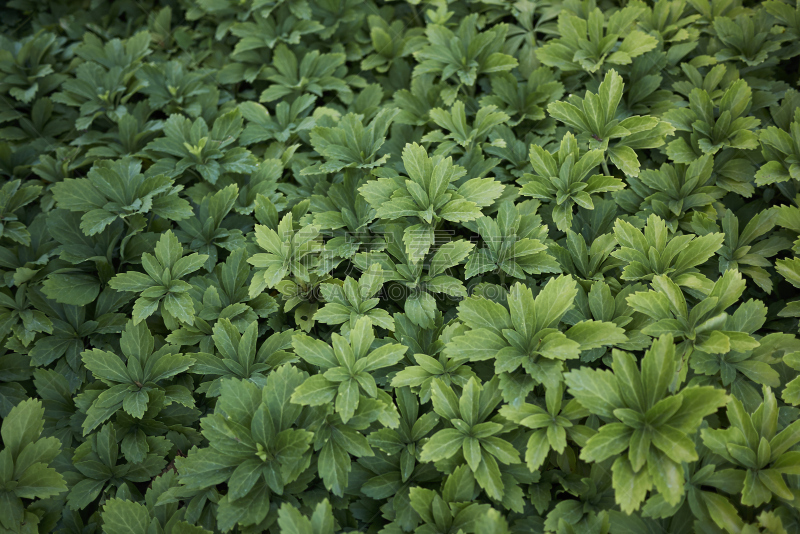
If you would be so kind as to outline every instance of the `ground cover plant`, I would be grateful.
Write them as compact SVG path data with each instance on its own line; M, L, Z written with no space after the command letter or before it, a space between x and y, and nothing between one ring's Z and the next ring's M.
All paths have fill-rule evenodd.
M782 0L9 0L0 10L0 534L372 533L377 534L800 534L800 110L800 2Z

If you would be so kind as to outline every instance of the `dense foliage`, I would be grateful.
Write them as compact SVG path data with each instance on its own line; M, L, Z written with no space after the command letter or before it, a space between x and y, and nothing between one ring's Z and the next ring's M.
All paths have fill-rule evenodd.
M374 533L469 534L800 534L800 91L800 0L225 0L9 0L0 12L0 534Z

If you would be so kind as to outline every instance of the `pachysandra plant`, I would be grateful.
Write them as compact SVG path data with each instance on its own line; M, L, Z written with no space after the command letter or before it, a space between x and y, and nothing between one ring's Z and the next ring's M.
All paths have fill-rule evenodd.
M0 527L6 532L34 532L41 519L36 513L35 504L66 491L67 485L63 475L50 465L61 451L61 443L56 437L41 437L44 424L44 409L40 400L28 399L16 405L2 421L2 430L3 448L0 452L0 460L3 466L2 476L4 511L0 520Z
M389 157L385 155L378 157L378 152L385 140L386 133L397 111L383 108L372 120L368 125L364 126L362 120L358 115L351 113L344 116L336 126L328 127L317 125L311 132L310 140L316 151L325 158L326 162L302 170L303 174L321 174L340 171L345 168L370 169L383 165Z
M188 70L186 65L180 61L170 61L165 63L154 63L144 64L137 72L136 76L147 84L142 91L148 95L148 103L152 109L163 109L167 114L182 113L194 119L202 114L204 101L207 96L212 94L212 89L203 83L205 73Z
M481 100L482 105L493 105L510 117L510 125L515 126L525 120L536 121L543 121L546 117L544 109L548 103L560 99L564 91L564 85L560 83L552 70L545 67L540 67L532 72L525 83L509 73L499 73L491 76L492 94L488 95Z
M601 9L595 8L588 12L587 16L565 10L560 13L558 19L558 28L559 38L552 40L537 50L537 56L542 63L569 72L582 70L589 73L594 73L601 69L606 63L612 65L629 65L632 59L653 49L657 44L656 38L635 28L637 19L645 10L641 7L630 6L616 12L607 19Z
M558 328L564 315L572 306L577 291L575 282L570 276L561 276L550 281L535 298L529 288L519 283L514 284L509 292L507 304L508 308L481 297L471 297L459 303L459 318L471 329L461 336L455 337L445 350L449 357L473 361L494 360L494 370L499 376L499 384L505 400L511 405L518 406L537 383L549 388L557 388L562 381L565 361L579 358L582 351L627 340L622 329L613 324L596 321L582 321L563 332Z
M641 165L634 149L653 148L662 146L665 142L665 137L673 130L667 124L655 117L641 116L618 117L618 107L623 96L624 82L616 70L610 70L596 92L587 91L583 98L571 94L567 102L559 101L548 105L549 115L578 131L580 142L587 142L590 148L604 151L612 163L626 175L637 177Z
M163 532L175 534L183 532L190 532L194 534L205 534L211 531L185 521L186 508L179 508L175 501L164 506L153 506L170 488L178 486L178 475L173 471L169 471L163 475L158 477L144 495L145 504L116 497L105 501L101 514L105 531L111 534L121 534L127 532L146 532L151 528L160 528Z
M524 174L520 181L522 185L521 194L552 203L552 217L558 229L565 232L572 226L573 210L575 204L589 210L594 208L593 199L598 199L598 194L620 190L625 187L622 179L592 173L604 160L603 150L597 149L591 150L581 155L576 139L571 133L567 133L562 140L559 150L554 156L540 146L530 145L530 158L535 174Z
M260 318L265 320L278 310L277 300L265 292L250 298L248 281L251 276L252 268L247 262L246 249L239 249L228 256L224 263L218 263L212 272L199 276L190 277L192 286L189 292L195 307L195 315L191 325L184 323L177 329L172 331L165 339L170 343L185 346L198 346L201 352L211 352L213 329L215 322L222 318L229 320L242 332L253 322Z
M259 247L266 252L254 254L247 261L256 268L250 284L250 295L253 299L265 289L274 287L290 273L299 280L307 282L310 280L309 268L317 260L316 253L320 249L320 244L317 239L319 232L318 228L312 224L295 231L292 214L288 213L281 221L275 230L265 225L257 225L255 231L255 240Z
M135 76L142 63L143 58L151 53L149 31L140 31L124 41L117 38L103 43L101 39L92 33L87 33L81 46L76 47L76 51L83 60L76 69L73 77L67 77L60 86L61 90L52 96L53 101L65 105L78 108L80 116L73 122L78 130L86 130L92 127L97 119L106 125L115 122L128 113L126 105L145 84ZM46 66L42 65L45 71L49 70Z
M621 262L610 254L617 249L617 242L613 234L607 233L597 236L587 244L587 238L582 234L568 229L562 243L550 243L548 248L550 253L555 257L561 270L566 274L570 274L583 284L585 289L587 282L595 280L604 280L614 284L613 279L605 274L619 266Z
M382 270L379 264L375 263L356 280L348 276L341 285L334 283L321 284L320 288L327 304L315 313L314 320L334 325L341 324L343 333L353 328L358 320L362 317L367 317L373 325L389 330L394 331L394 319L384 310L376 307L381 300L376 295L383 285Z
M271 494L291 493L291 485L303 472L311 459L309 448L313 433L305 429L300 419L305 409L290 402L290 396L303 380L303 373L290 366L285 366L270 377L262 388L247 380L226 379L222 381L219 400L214 412L203 419L203 432L209 441L209 447L189 451L188 457L179 459L180 484L186 488L209 488L224 482L236 489L226 494L219 502L219 509L226 517L219 525L222 530L229 530L237 524L244 527L261 524L267 514Z
M352 90L346 80L342 79L346 72L345 62L346 56L342 53L330 53L322 54L318 51L313 51L305 55L298 61L297 55L283 43L275 48L273 66L269 69L265 76L272 84L262 92L259 98L259 102L270 102L290 96L294 99L306 92L322 97L325 92L335 92L341 100L349 103L353 97Z
M474 378L467 383L462 392L461 398L457 398L450 388L435 380L432 387L432 400L435 412L451 424L454 428L444 428L433 435L422 448L421 460L434 462L448 459L460 452L479 484L489 496L495 499L502 499L505 489L502 485L502 477L498 467L498 461L502 464L514 464L519 462L519 453L509 442L497 435L504 430L501 424L487 420L501 399L497 380L482 385Z
M159 384L190 368L195 361L192 357L178 353L175 346L164 345L155 351L155 340L144 322L135 323L130 321L120 337L120 346L126 362L116 354L98 349L83 352L81 356L85 365L95 378L104 383L108 388L100 391L93 399L83 424L84 434L89 433L121 409L135 418L141 419L146 412L154 406L164 407L175 401L192 408L194 402L189 389L179 384Z
M797 430L800 426L800 422L795 421L788 425L780 424L778 420L778 410L776 397L769 387L765 386L763 390L763 402L753 413L747 413L739 400L733 397L727 407L727 415L732 425L726 429L702 429L701 434L704 444L716 454L742 472L744 476L741 480L741 502L746 505L755 506L770 502L774 497L794 501L794 495L786 484L783 475L792 475L800 471L800 454L791 450L800 440Z
M769 258L790 247L791 243L787 238L779 235L769 235L780 215L778 210L772 209L759 212L747 221L744 227L740 229L741 221L732 211L727 210L722 217L721 223L725 236L725 240L719 252L719 267L721 272L731 269L737 269L744 275L748 276L765 292L770 293L773 287L773 283L770 274L765 268L772 267ZM696 233L701 234L707 230L703 229Z
M782 359L791 367L792 361L791 355L798 346L794 336L774 332L758 339L758 345L733 343L730 351L713 353L695 350L690 361L691 368L699 375L692 379L692 384L720 384L725 387L752 412L761 402L760 386L779 387L782 381L777 369ZM752 336L766 323L767 308L761 301L750 300L740 306L726 318L724 328L728 332L742 333ZM792 397L792 382L788 382L784 390L785 401Z
M2 229L2 236L20 244L29 245L31 238L29 231L24 223L20 222L15 212L32 202L41 194L41 186L32 185L22 186L21 180L13 180L4 184L0 190L0 218L3 222Z
M615 221L614 236L621 247L610 254L624 263L622 274L622 280L652 280L654 276L666 275L680 285L708 285L704 276L695 267L706 262L721 247L724 240L724 234L717 232L711 233L698 237L692 234L670 235L664 220L654 214L649 216L642 231L622 219Z
M565 380L570 392L584 408L609 422L587 441L580 457L591 462L601 462L611 457L616 457L612 467L613 481L617 502L623 511L629 514L638 508L653 485L668 503L676 504L683 494L683 463L696 461L698 457L692 437L701 425L703 418L715 412L728 401L725 391L711 387L690 387L670 392L671 379L676 365L675 352L672 335L664 335L654 342L637 369L636 360L629 352L614 351L612 371L583 369L566 373Z
M232 146L242 131L243 119L238 109L217 117L210 131L205 120L200 116L194 121L177 114L171 115L164 123L164 137L160 137L151 142L145 149L152 152L156 160L148 173L163 173L171 177L180 176L187 172L193 172L212 184L216 183L224 173L246 173L256 170L256 159L247 149Z
M475 248L473 244L463 240L445 242L423 258L413 258L408 256L403 248L402 243L406 236L399 225L390 225L386 227L387 253L360 253L354 259L355 265L362 270L366 270L377 264L382 278L388 282L396 282L398 300L402 301L406 316L414 323L424 328L431 328L435 321L438 308L437 301L444 299L458 299L467 296L467 291L462 281L454 276L454 270L470 253ZM390 297L394 294L390 284L387 292Z
M752 104L752 90L746 81L742 79L731 84L724 93L718 104L714 103L707 91L696 87L688 97L688 107L672 109L664 115L664 120L670 123L678 133L678 137L668 145L667 152L670 158L677 163L690 163L705 154L715 154L726 147L742 150L752 150L758 148L758 136L754 131L760 124L760 120L747 114Z
M342 422L346 424L354 415L362 395L381 400L386 398L385 393L377 389L374 379L370 373L398 362L407 349L400 344L384 344L373 350L369 350L375 338L370 318L364 317L357 320L349 335L349 340L337 334L332 334L332 347L318 340L314 340L301 334L293 339L294 352L307 363L318 366L322 372L308 378L302 385L298 387L292 397L293 401L299 404L315 406L334 402L336 412L341 416Z
M617 194L617 200L633 213L654 213L666 222L671 231L675 232L678 228L691 229L691 219L698 215L707 215L712 218L716 216L713 210L713 204L725 195L726 191L715 184L712 177L714 165L713 156L706 155L687 165L683 164L672 165L665 163L657 170L646 170L641 172L637 180L631 179L632 188Z
M585 446L587 440L593 434L590 428L573 422L582 419L589 412L574 399L562 406L564 389L563 384L556 387L546 388L546 407L525 403L518 407L509 404L502 407L499 412L506 418L524 427L532 429L527 444L525 459L529 469L536 470L541 467L551 450L559 454L563 454L567 446L567 436L581 446Z
M489 272L497 274L502 278L508 276L519 279L525 279L527 275L559 272L559 267L545 244L547 240L547 227L542 224L542 218L535 212L539 205L531 201L515 205L510 202L502 202L495 217L484 216L474 221L483 242L477 249L476 253L470 255L465 267L465 275L468 279Z
M651 285L655 290L633 293L627 297L628 304L636 311L645 315L653 322L642 329L642 333L655 337L668 334L680 339L678 355L682 358L687 358L696 350L712 354L724 354L731 351L744 352L756 348L759 344L749 333L736 330L728 330L725 320L727 316L725 311L739 299L745 289L745 283L740 273L735 270L728 270L714 284L710 291L690 309L681 287L667 276L661 275L654 277ZM686 368L682 367L681 372L686 374Z
M139 323L159 310L169 321L170 317L188 324L193 323L194 307L188 292L192 285L181 279L201 268L208 259L207 255L194 253L184 256L182 246L173 232L168 230L159 240L154 249L154 255L146 252L140 257L146 273L131 271L118 274L108 284L115 290L135 293L139 295L134 306L133 321Z
M328 238L325 244L325 254L333 259L351 259L358 251L381 250L385 247L384 238L376 227L377 212L357 190L364 181L358 177L358 169L350 168L344 172L342 183L330 184L324 194L312 195L310 209L314 215L314 223L320 227L320 232Z
M376 498L375 492L384 494L388 489L391 495L405 486L414 478L422 478L426 475L431 475L434 470L431 465L417 461L417 450L440 421L440 416L434 412L419 413L420 403L418 397L408 387L401 387L396 389L396 400L400 416L400 424L397 429L381 428L369 434L368 439L372 447L384 452L386 456L364 457L359 460L361 465L373 464L380 469L385 466L384 462L396 462L397 471L393 473L396 477L389 477L380 470L373 470L378 474L370 485L369 481L364 487L365 493Z
M3 65L2 70L5 74L0 91L10 96L19 102L25 104L30 103L35 97L45 95L56 89L66 78L65 73L57 72L53 65L60 63L57 55L61 50L65 41L56 34L48 32L43 32L27 36L19 40L4 38L1 52Z
M756 184L761 185L786 182L791 179L800 180L800 116L796 110L788 131L775 126L770 126L762 130L759 135L762 154L767 161L756 173Z
M592 320L612 323L622 328L627 339L620 338L618 342L586 351L582 351L581 360L585 362L592 362L607 357L612 348L617 348L630 351L635 350L641 350L650 345L651 341L641 330L649 324L650 320L646 315L638 312L631 306L627 298L638 290L646 289L643 284L634 284L628 285L614 295L613 285L601 280L592 283L589 291L585 291L584 285L579 282L574 307L565 314L563 322L569 325L573 325L586 320Z
M476 114L472 126L468 124L463 102L457 101L449 111L438 108L431 109L429 113L431 118L442 130L434 130L422 138L424 142L437 142L438 146L434 154L447 156L454 151L463 151L468 154L476 148L481 146L486 140L496 127L508 121L510 117L493 105L481 106Z
M197 390L205 392L208 397L219 397L221 384L224 379L237 378L263 386L269 372L286 363L296 361L296 356L285 349L291 349L293 330L275 333L256 349L256 341L259 324L255 321L250 323L241 335L236 327L226 318L220 318L213 327L213 339L218 355L207 352L193 353L192 373L213 379L198 385Z
M89 172L87 178L75 179L67 179L57 184L52 190L58 207L81 213L81 230L88 236L97 234L118 218L125 220L130 225L135 226L141 223L136 219L137 214L143 222L144 215L151 214L177 221L191 217L192 213L191 208L187 201L179 197L182 186L175 186L173 180L164 175L146 176L141 173L142 163L134 158L125 158L115 161L103 160L97 161Z
M422 341L411 338L414 333L419 334L420 327L411 322L402 314L395 314L397 330L411 351L415 351L407 363L401 360L405 364L403 368L392 375L391 384L393 388L410 387L418 395L421 402L427 402L431 396L431 387L434 379L440 379L445 385L452 386L457 392L464 387L470 378L477 377L465 360L457 358L450 358L443 351L444 347L453 337L461 334L466 329L461 325L456 324L443 329L441 315L438 315L435 325L440 335L435 339L429 338ZM417 365L407 365L412 363Z
M413 54L419 62L415 69L415 76L433 74L445 81L451 81L463 86L474 86L479 75L510 71L519 63L515 58L502 52L508 29L503 23L488 31L478 32L478 13L462 18L455 32L443 24L430 24L426 29L427 45ZM455 91L448 91L448 105L455 97Z
M453 183L465 176L467 172L463 167L453 164L452 158L439 156L429 157L424 148L416 144L409 144L403 148L403 166L408 175L406 179L396 173L387 174L362 186L359 191L376 210L378 218L396 220L411 217L420 222L407 225L403 233L405 252L412 262L417 262L428 253L436 238L435 231L443 222L460 223L474 220L483 215L481 209L488 206L501 195L504 186L491 178L473 178L465 181L458 187Z
M274 139L279 142L285 142L297 136L301 132L307 131L314 127L315 123L314 117L309 115L316 100L315 95L305 94L288 103L284 100L277 104L274 114L270 113L268 109L259 103L247 101L240 104L239 108L247 123L239 139L240 143L246 146Z
M121 462L120 453L125 445L118 443L116 432L113 424L105 424L96 432L89 435L87 439L75 449L71 460L74 470L71 474L73 484L67 497L66 505L73 511L85 510L102 495L141 496L136 485L151 480L160 474L167 463L166 456L172 447L171 443L163 437L155 436L147 436L138 444L145 449L144 458L136 462L128 460Z
M749 67L753 67L761 64L768 60L769 56L781 48L781 37L771 33L770 14L765 10L760 10L752 15L746 15L742 14L734 18L723 16L714 19L714 27L717 38L721 41L724 47L715 55L718 62L733 59L740 61Z
M403 58L409 56L426 44L426 40L419 28L405 28L401 20L395 20L390 23L380 16L370 15L368 19L370 37L372 41L374 52L362 60L361 65L362 70L374 69L381 74L390 70L395 64L403 62Z
M519 1L197 0L136 2L9 0L0 11L0 534L96 533L123 534L337 534L342 531L387 534L797 534L800 517L800 213L800 3L796 0Z
M206 255L207 259L204 268L208 271L212 271L219 256L219 249L233 251L243 248L245 241L242 231L238 228L227 228L222 225L224 219L234 207L239 191L234 183L211 195L207 195L197 207L197 212L194 217L190 217L180 222L179 226L180 230L175 233L182 242L189 242L193 248Z

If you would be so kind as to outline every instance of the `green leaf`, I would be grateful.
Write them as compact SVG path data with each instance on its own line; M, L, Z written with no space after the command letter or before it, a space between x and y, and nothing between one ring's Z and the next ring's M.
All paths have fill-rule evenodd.
M654 432L652 438L653 445L658 448L675 463L680 464L683 462L689 463L697 460L698 456L693 441L687 437L684 433L668 425L663 425Z
M358 405L360 395L361 395L357 380L353 379L342 381L338 386L338 392L336 396L335 410L339 413L343 422L346 423L352 418ZM320 389L325 388L321 384ZM304 399L307 397L300 397L299 398Z
M624 330L612 323L597 321L583 321L574 325L566 332L566 336L570 339L579 343L581 350L592 350L603 346L624 343L628 340Z
M141 419L146 411L149 400L148 392L140 390L141 391L131 392L124 397L122 408L130 415L137 419Z
M505 486L504 486L501 473L497 464L493 457L485 454L482 457L482 461L475 472L475 479L486 492L489 497L496 500L501 500L505 492Z
M612 467L612 483L615 493L615 499L617 503L625 513L630 514L638 509L645 498L647 491L652 487L652 481L647 469L643 469L637 473L633 471L629 459L624 456L620 456L615 461Z
M88 305L96 299L100 292L100 281L95 277L90 275L80 274L53 274L45 280L42 286L43 292L50 298L59 303L80 306Z
M558 323L566 312L572 308L574 299L577 293L576 282L569 276L559 276L550 280L535 299L535 315L536 321L534 331L540 331L546 328L552 328Z
M129 321L126 325L120 340L120 347L123 353L129 358L135 358L141 361L146 360L152 352L154 347L154 339L147 325L142 323L136 324Z
M796 287L800 287L800 258L793 258L789 259L777 260L775 266L777 271L789 282Z
M640 163L634 150L627 146L617 146L615 147L609 148L608 153L609 157L614 165L621 170L628 176L639 176Z
M614 410L625 407L620 394L617 378L609 370L594 370L586 368L568 372L564 375L564 379L569 389L570 394L578 400L582 406L601 417L614 418Z
M237 500L246 496L261 477L263 463L257 459L254 458L240 463L233 472L228 481L230 488L228 495L230 499Z
M293 403L304 405L319 406L331 402L336 395L338 385L329 381L322 375L313 375L296 388L291 398Z
M408 348L399 344L393 344L391 345L384 345L373 351L366 357L367 363L363 371L372 372L376 370L394 365L402 359Z
M5 449L15 458L24 447L38 438L44 428L44 409L41 401L34 399L28 399L21 402L11 410L3 420L0 431Z
M339 364L330 346L322 341L314 339L303 334L297 334L292 338L292 342L295 352L306 361L323 369L339 366Z
M57 470L42 463L35 463L24 471L17 481L17 487L13 490L19 498L32 499L36 498L45 499L56 495L67 490L67 485L63 477Z
M110 385L121 384L133 384L133 379L131 379L125 366L120 357L114 354L97 349L83 352L81 356L85 366L97 378L104 381Z
M661 450L655 450L651 448L649 452L647 463L647 469L654 484L660 495L662 495L667 503L673 505L679 504L684 493L684 473L682 464L672 460Z
M104 531L110 534L139 534L147 532L150 521L150 516L146 507L136 502L115 498L107 500L102 510L103 527Z
M351 460L346 450L334 441L328 441L322 448L318 461L319 467L319 473L328 489L336 495L342 495L347 483L349 473L351 469Z
M465 436L455 429L443 429L432 436L425 444L422 449L421 458L423 462L444 460L449 458L456 454L464 442Z
M606 459L619 454L628 448L633 430L629 427L620 423L609 423L600 427L599 432L590 438L581 452L581 458L587 461L594 462L600 462Z

